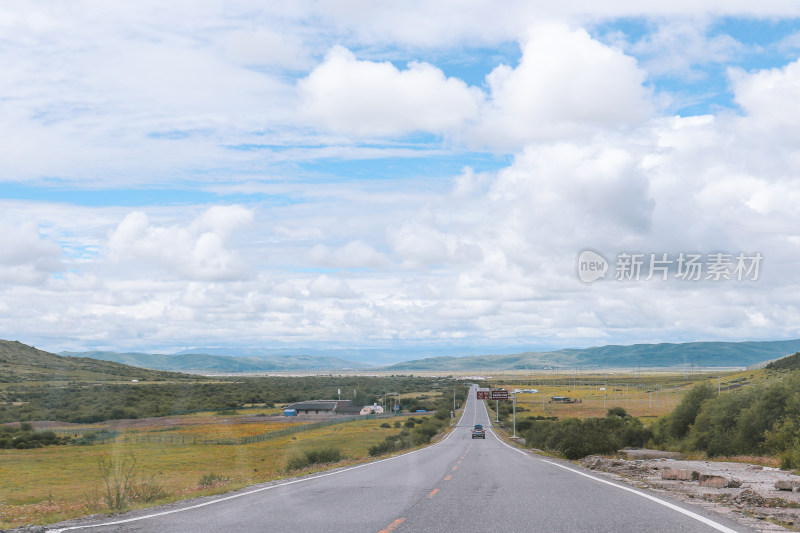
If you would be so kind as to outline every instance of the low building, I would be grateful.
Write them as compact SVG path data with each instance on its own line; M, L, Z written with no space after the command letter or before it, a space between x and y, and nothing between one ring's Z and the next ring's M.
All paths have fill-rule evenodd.
M382 406L375 404L372 405L364 406L359 413L362 415L377 414L383 414L384 411Z
M293 409L297 411L298 415L306 414L327 415L359 415L362 407L351 400L311 400L293 403L285 407L285 409Z

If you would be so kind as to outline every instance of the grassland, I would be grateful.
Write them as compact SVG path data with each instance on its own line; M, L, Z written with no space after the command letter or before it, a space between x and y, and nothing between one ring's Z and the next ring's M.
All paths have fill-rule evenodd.
M90 446L51 447L31 450L0 450L0 529L26 524L43 524L101 511L96 501L102 484L97 462L102 457L124 458L130 457L135 459L139 475L157 482L168 496L152 503L162 503L188 497L222 492L286 476L285 467L290 457L309 450L325 447L338 447L347 458L342 465L369 459L368 448L382 441L386 436L399 432L393 427L381 427L388 419L376 419L351 422L317 429L256 444L231 446L209 445L110 444ZM217 432L238 435L253 431L266 432L277 424L217 424L184 426L177 431ZM217 480L211 487L201 487L201 477L214 473Z
M486 387L501 387L512 391L516 389L536 389L537 393L520 393L516 395L517 406L526 409L521 416L555 416L560 419L569 417L584 418L605 416L610 407L622 407L631 415L641 418L645 421L664 415L672 411L689 390L699 383L710 383L722 393L731 392L752 384L763 384L771 382L777 374L769 370L732 371L687 375L682 372L661 372L623 373L619 372L571 373L566 374L522 372L508 373L480 385ZM550 401L554 395L580 400L580 403L560 403ZM489 402L493 408L496 402Z

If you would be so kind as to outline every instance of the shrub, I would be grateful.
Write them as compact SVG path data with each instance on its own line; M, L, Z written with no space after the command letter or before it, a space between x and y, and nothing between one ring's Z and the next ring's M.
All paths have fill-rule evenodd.
M391 428L391 425L387 422L385 422L380 425L381 428Z
M587 455L612 453L624 446L643 446L653 435L638 419L632 418L622 419L616 416L601 418L592 418L581 420L572 418L561 421L531 421L531 428L524 433L526 445L560 453L569 459L577 459Z
M211 473L205 474L201 477L198 483L198 488L209 488L213 487L220 486L230 483L230 477L220 476L212 472Z
M318 464L323 464L339 462L345 458L338 448L329 447L320 449L306 451L301 455L297 455L289 459L286 468L287 472L301 469Z

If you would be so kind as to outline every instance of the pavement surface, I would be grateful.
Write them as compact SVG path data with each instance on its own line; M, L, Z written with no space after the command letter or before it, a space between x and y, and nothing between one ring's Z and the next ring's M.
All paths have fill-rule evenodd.
M703 509L598 477L589 470L566 462L538 456L507 444L494 433L484 403L477 401L473 390L458 425L439 443L404 455L306 477L263 485L223 496L187 502L94 521L90 520L48 531L133 532L360 532L378 533L479 531L510 532L631 532L748 532L757 531ZM486 439L471 439L471 428L480 422L486 429Z

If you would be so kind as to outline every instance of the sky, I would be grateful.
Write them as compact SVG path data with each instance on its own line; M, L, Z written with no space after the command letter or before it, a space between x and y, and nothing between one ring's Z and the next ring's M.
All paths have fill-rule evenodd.
M619 0L601 2L366 1L79 1L33 1L0 3L0 336L52 351L112 350L168 353L198 347L398 350L409 358L657 342L773 340L800 338L800 22L800 3L793 0L677 0L659 3Z

